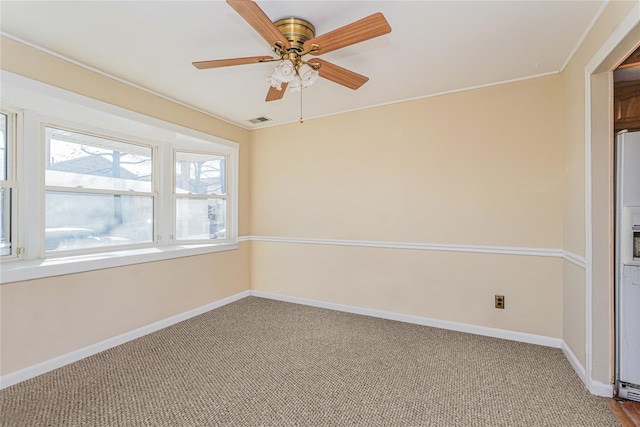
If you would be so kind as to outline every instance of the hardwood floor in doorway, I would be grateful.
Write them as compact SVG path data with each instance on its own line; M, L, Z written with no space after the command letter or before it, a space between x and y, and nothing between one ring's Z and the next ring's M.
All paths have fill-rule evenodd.
M627 400L621 400L609 398L605 398L609 407L612 412L624 427L640 427L640 402L636 402Z

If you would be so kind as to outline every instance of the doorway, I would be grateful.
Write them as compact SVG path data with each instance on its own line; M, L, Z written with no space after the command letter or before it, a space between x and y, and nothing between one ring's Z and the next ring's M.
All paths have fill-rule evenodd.
M615 352L614 381L618 397L631 400L640 401L640 335L640 47L619 65L613 73L614 81L614 130L616 134L615 143L615 200L614 206L615 220L614 278L615 282L614 298L615 302Z
M615 236L615 213L614 153L613 98L614 93L613 71L629 57L640 45L640 3L635 5L626 17L585 66L585 86L586 92L585 151L586 267L585 273L586 307L586 338L585 384L592 394L613 397L616 373L615 306L615 262L614 258Z

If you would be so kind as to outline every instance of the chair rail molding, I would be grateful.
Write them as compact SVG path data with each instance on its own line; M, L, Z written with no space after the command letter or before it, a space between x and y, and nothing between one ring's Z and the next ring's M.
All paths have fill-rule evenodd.
M519 247L503 246L475 245L444 244L424 243L356 240L325 239L313 238L282 237L270 236L261 236L254 235L250 236L244 236L239 239L241 241L250 241L280 243L324 245L381 248L434 251L496 254L530 256L564 258L572 262L580 264L580 256L566 252L560 249L548 248Z

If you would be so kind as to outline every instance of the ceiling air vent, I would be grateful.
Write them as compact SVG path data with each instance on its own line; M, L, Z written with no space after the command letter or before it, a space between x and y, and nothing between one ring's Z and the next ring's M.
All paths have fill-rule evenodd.
M264 116L260 116L262 117L252 118L254 119L248 119L249 122L255 124L271 121L273 119L268 118Z

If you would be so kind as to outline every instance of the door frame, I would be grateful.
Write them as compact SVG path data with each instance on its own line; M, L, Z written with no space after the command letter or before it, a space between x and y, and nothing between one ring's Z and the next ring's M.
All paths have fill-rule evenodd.
M613 170L614 166L613 95L613 70L640 45L640 4L636 2L631 11L585 66L585 190L586 302L586 348L585 385L592 394L612 397L615 369L614 277L614 188Z

